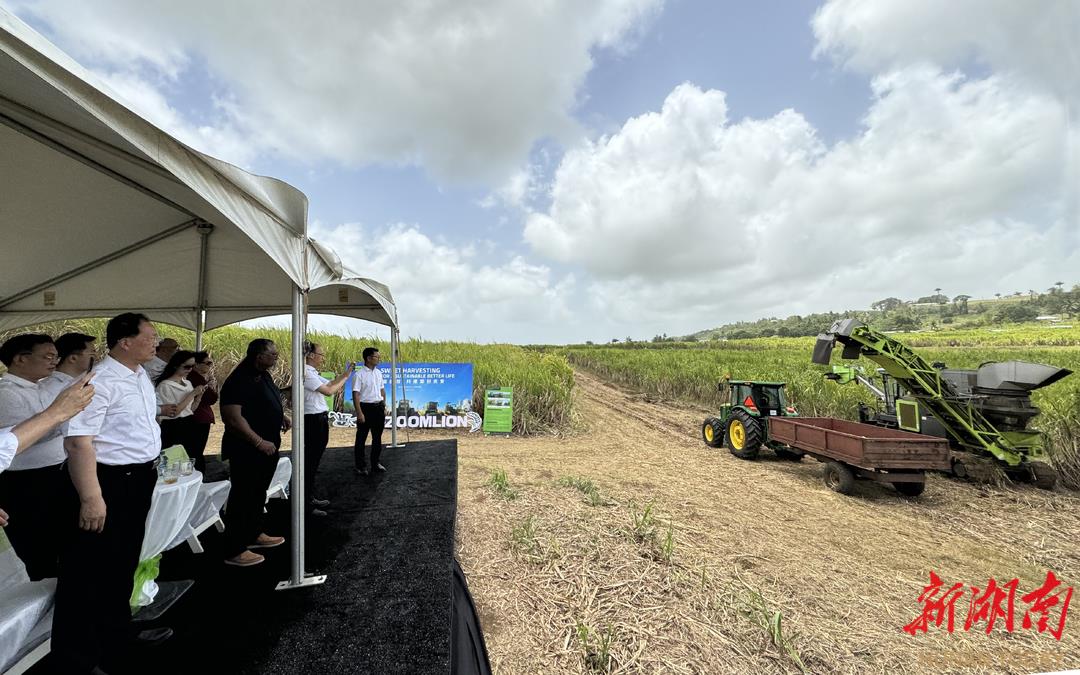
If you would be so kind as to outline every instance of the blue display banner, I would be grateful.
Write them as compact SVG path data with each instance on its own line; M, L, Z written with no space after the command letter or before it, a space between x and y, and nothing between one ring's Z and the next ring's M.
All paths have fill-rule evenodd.
M390 363L380 364L386 388L386 402L389 413L397 415L399 428L433 428L472 427L479 416L472 413L473 378L473 363L398 363L397 384L397 409L390 412ZM355 376L345 384L343 400L345 413L354 413L352 393ZM390 426L390 417L388 413L386 426Z

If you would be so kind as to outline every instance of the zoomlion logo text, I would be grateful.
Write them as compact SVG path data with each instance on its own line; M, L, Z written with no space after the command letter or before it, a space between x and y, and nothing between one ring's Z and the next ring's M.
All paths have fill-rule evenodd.
M482 418L478 413L471 411L464 415L440 416L397 416L397 428L469 428L469 432L472 433L480 430L483 422ZM347 413L335 412L331 414L331 422L333 427L356 427L356 416ZM392 424L392 416L385 416L385 428L390 428Z

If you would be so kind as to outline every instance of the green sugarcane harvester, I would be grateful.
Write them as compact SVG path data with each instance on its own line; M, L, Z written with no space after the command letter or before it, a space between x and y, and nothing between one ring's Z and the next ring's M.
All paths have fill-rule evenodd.
M835 321L828 332L818 336L812 362L829 366L834 345L843 345L842 359L856 359L862 356L878 364L881 387L861 369L836 365L824 376L842 384L857 381L871 389L884 405L884 411L872 411L865 406L860 406L860 421L948 438L953 448L952 471L957 477L983 481L993 475L995 462L1013 479L1031 481L1041 488L1053 489L1058 473L1041 459L1045 456L1043 433L1026 426L1040 411L1030 402L1030 392L1054 383L1071 374L1069 370L1046 365L1015 361L987 363L974 370L949 369L939 363L930 364L902 343L851 318Z

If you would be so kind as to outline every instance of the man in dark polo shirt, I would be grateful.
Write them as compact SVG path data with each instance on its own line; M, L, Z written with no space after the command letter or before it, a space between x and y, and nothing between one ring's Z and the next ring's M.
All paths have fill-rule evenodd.
M282 431L291 428L291 420L285 415L279 393L270 373L278 358L278 348L270 339L256 339L249 344L246 357L225 380L220 393L220 407L225 429L222 441L222 456L230 462L231 489L226 510L226 532L225 564L244 567L264 562L264 557L250 549L264 549L279 546L285 542L284 537L268 535L262 532L262 519L266 493L278 462Z

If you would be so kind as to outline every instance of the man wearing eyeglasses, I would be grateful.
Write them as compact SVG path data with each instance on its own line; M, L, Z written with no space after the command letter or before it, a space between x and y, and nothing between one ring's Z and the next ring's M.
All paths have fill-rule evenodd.
M9 468L0 475L0 508L7 513L10 521L6 533L16 553L25 565L31 581L56 576L64 511L60 506L66 477L61 468L66 457L61 430L53 429L50 433L14 458ZM9 370L0 380L0 428L13 426L43 412L56 397L48 393L39 383L50 376L56 368L58 356L57 350L50 336L38 334L22 334L9 339L0 348L0 360Z

